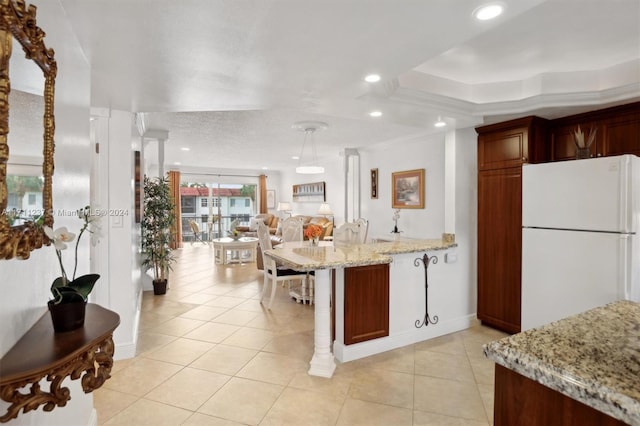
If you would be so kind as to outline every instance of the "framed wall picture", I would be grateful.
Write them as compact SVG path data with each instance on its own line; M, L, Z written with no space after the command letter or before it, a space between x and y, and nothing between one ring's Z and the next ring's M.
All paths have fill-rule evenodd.
M299 184L293 185L292 190L293 202L326 202L326 182L314 182L313 183Z
M392 208L421 209L425 206L425 169L412 170L392 173Z
M276 207L276 191L274 190L268 190L266 191L267 195L267 208L270 209L275 209Z
M378 170L379 169L375 168L371 170L371 198L373 199L377 199L378 197Z

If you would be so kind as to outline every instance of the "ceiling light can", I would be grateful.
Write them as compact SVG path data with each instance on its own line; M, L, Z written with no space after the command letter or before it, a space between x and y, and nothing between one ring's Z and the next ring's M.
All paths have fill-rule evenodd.
M483 21L493 19L502 14L504 10L504 6L499 3L492 3L486 4L481 6L474 10L473 15L476 19Z
M380 81L381 78L380 75L376 74L370 74L366 76L365 76L364 80L369 83L374 83Z

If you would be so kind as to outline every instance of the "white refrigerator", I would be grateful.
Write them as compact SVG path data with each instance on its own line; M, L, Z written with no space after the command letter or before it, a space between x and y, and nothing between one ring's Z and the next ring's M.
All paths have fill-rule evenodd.
M523 331L555 321L616 300L625 299L640 301L640 157L629 155L539 164L524 165L522 175L522 272L521 325Z

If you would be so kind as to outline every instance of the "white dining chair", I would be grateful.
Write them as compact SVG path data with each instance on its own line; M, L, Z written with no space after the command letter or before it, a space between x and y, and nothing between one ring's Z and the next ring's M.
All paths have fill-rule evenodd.
M359 231L359 237L360 243L366 243L367 239L368 231L368 220L363 218L360 218L353 222L357 224L358 224L360 228Z
M281 226L282 238L283 242L298 241L303 241L303 224L301 220L297 218L290 217L285 219L281 222Z
M341 225L334 230L333 237L334 245L338 246L343 245L353 245L362 243L361 228L359 224L350 222L348 222Z
M295 242L304 240L303 231L303 220L296 217L290 217L285 219L281 222L282 232L282 238L283 242ZM301 283L299 291L291 291L290 282L289 283L290 295L299 302L312 304L314 297L314 285L315 281L313 272L306 272L307 279ZM281 285L285 285L283 281Z
M264 271L263 286L260 302L263 303L267 293L267 289L271 284L271 292L269 302L267 308L271 310L277 287L279 282L289 282L289 291L291 281L299 280L302 287L307 282L307 273L296 271L282 267L278 267L274 259L266 255L265 252L272 249L271 238L267 227L263 224L258 224L257 232L261 248Z

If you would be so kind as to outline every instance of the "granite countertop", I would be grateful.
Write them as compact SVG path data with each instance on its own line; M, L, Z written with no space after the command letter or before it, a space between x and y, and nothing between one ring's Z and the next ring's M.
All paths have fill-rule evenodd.
M484 346L485 355L500 365L631 425L640 425L640 303L629 301L619 301L493 342Z
M339 267L350 267L392 263L391 255L396 254L440 250L444 250L458 245L453 242L445 242L441 239L414 239L389 242L371 243L343 246L325 245L311 246L306 242L295 245L284 244L278 248L266 251L265 255L272 257L278 262L289 268L301 271L306 271Z

